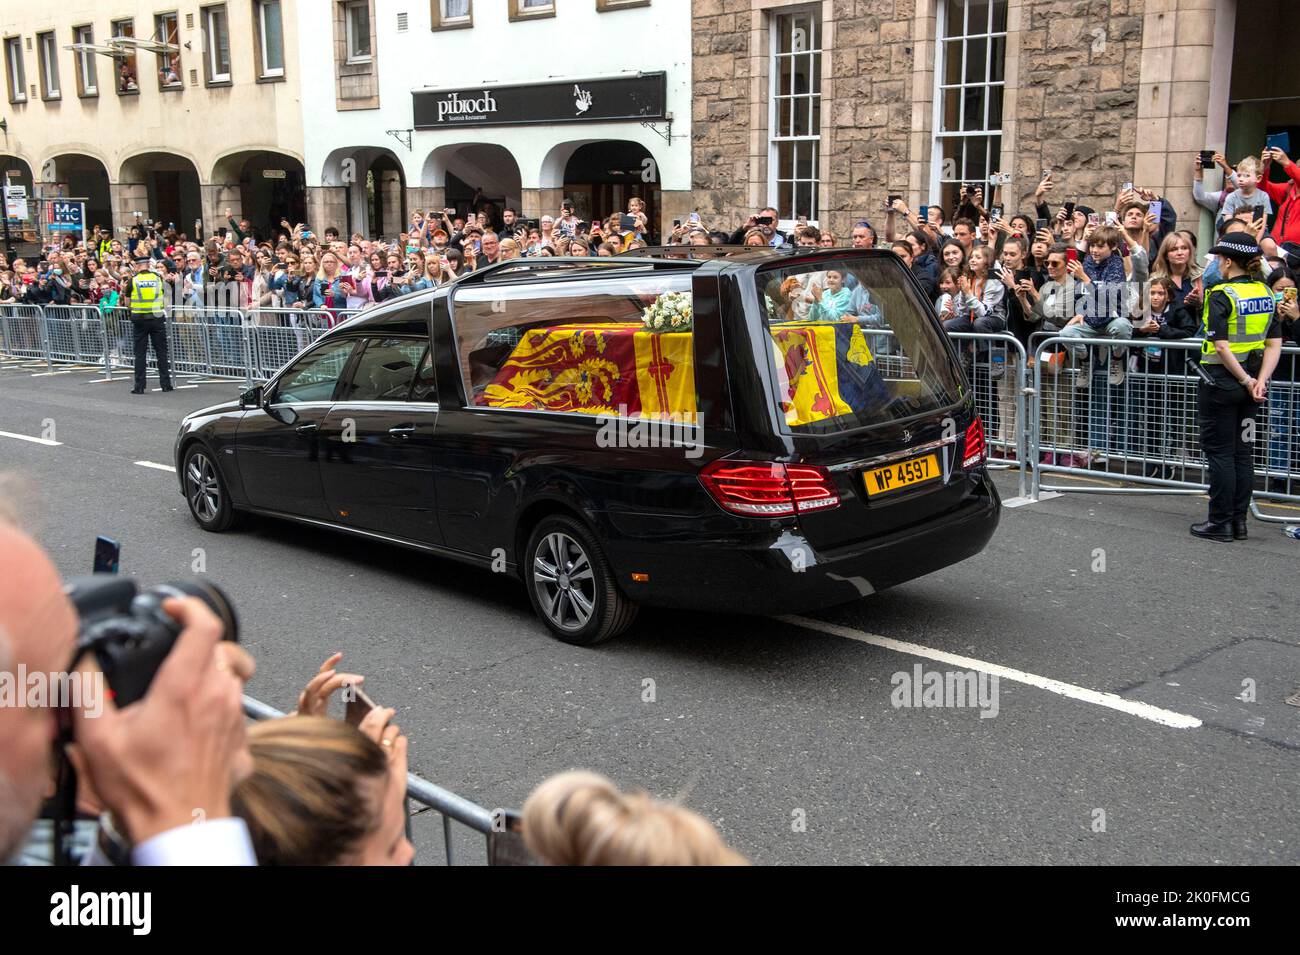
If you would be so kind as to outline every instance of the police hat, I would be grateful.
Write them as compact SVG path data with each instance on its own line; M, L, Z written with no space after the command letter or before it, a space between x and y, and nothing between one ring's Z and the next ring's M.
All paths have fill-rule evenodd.
M1262 251L1255 239L1248 234L1237 232L1225 236L1220 243L1209 250L1209 255L1222 255L1235 261L1247 262L1263 255Z

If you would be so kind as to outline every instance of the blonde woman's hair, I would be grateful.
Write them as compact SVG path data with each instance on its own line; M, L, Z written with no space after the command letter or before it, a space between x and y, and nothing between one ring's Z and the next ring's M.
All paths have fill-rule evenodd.
M571 771L555 775L538 786L524 803L522 827L525 841L533 856L545 864L571 866L690 866L747 865L747 860L726 846L714 828L701 816L681 806L657 800L642 792L622 793L610 779L591 771Z
M1169 260L1169 253L1173 250L1174 246L1180 243L1188 246L1189 253L1186 276L1193 280L1201 275L1202 271L1196 263L1195 258L1195 251L1191 243L1186 237L1175 232L1167 235L1160 245L1150 270L1152 276L1164 275L1168 276L1172 275Z
M254 764L254 773L237 785L232 795L232 812L247 823L259 866L339 865L352 863L362 841L380 824L372 793L381 788L388 772L388 757L379 745L347 722L315 716L292 716L253 724L247 733Z
M338 254L331 249L327 249L316 258L317 268L316 278L319 280L328 280L324 270L324 265L326 257L333 257L338 265L340 261Z

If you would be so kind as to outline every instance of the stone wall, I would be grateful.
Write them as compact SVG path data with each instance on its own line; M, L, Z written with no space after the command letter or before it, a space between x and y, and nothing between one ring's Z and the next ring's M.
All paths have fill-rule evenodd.
M840 235L846 235L851 222L864 216L876 220L887 193L908 194L912 118L913 22L917 0L824 0L822 7L822 222ZM767 202L769 67L768 15L785 7L808 6L795 0L694 0L694 93L693 134L696 199L702 216L730 229L740 224L747 212Z
M1191 158L1197 149L1216 144L1207 130L1210 70L1220 0L1009 0L1002 161L994 166L1014 175L1003 201L1008 210L1032 211L1032 195L1044 167L1056 172L1056 187L1048 198L1054 208L1068 199L1106 210L1122 184L1129 181L1165 194L1176 205L1182 225L1194 227L1198 217L1190 192ZM930 198L936 0L823 0L822 222L842 238L853 220L864 216L880 226L885 196L899 193L915 206ZM734 229L751 210L767 203L769 15L799 4L794 0L694 0L694 102L692 127L695 201L706 220Z

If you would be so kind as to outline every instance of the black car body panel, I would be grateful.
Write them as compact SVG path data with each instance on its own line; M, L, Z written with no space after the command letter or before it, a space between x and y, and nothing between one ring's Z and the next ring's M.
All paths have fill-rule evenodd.
M812 263L847 254L841 249L780 255L761 249L754 254L702 261L616 259L597 264L571 260L511 261L363 313L329 332L268 382L257 398L196 411L183 422L176 446L178 472L193 441L210 448L237 508L303 520L520 574L521 552L532 527L545 515L565 512L586 524L604 546L619 588L636 602L671 607L763 613L803 611L861 597L977 554L997 527L1000 503L982 462L965 467L965 438L976 417L968 386L953 404L873 427L807 434L790 430L771 398L774 387L770 343L756 324L756 270L778 263ZM601 447L601 419L583 414L478 406L470 399L457 340L457 289L490 282L505 296L557 268L577 276L687 274L694 307L694 373L701 424L691 448ZM723 508L700 479L710 463L741 458L750 461L814 465L830 473L841 504L835 508L777 517L744 516ZM415 375L428 386L421 401L348 400L368 348L405 349L413 362L422 345L431 346ZM942 478L877 497L867 496L863 474L874 466L933 452L942 469ZM316 350L333 345L344 368L333 391L322 397L309 382L299 390L314 401L284 401L281 389ZM958 359L927 302L924 318L942 338L958 381ZM909 272L890 252L851 253L893 261L924 300ZM401 360L384 365L411 374Z

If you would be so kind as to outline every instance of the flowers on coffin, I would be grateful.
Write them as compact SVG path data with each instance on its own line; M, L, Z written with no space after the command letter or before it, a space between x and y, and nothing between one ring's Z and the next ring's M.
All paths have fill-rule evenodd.
M657 333L690 331L693 326L693 311L692 298L689 292L674 291L660 294L652 305L644 309L642 318L645 329Z

